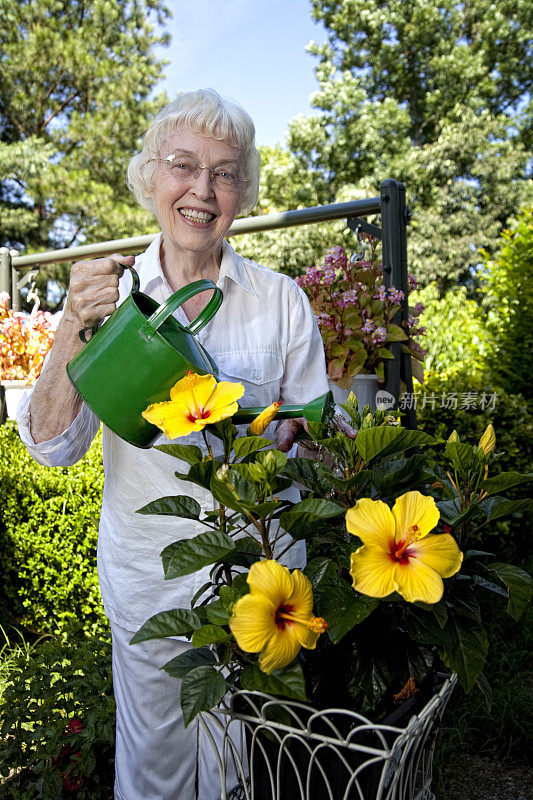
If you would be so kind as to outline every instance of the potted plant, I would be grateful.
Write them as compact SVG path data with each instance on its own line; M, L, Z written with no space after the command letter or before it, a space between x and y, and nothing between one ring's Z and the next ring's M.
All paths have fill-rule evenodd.
M411 355L414 375L421 381L423 377L421 362L426 354L418 342L425 329L419 325L418 318L424 307L420 304L409 310L409 318L397 326L393 320L401 309L404 293L392 286L387 290L384 284L382 264L377 261L376 254L377 239L365 233L361 240L367 244L368 258L363 255L349 260L343 247L336 245L326 250L322 261L306 270L305 274L295 279L307 294L316 317L324 344L330 387L337 402L344 403L350 390L354 391L361 405L369 404L375 409L374 400L379 381L384 379L384 360L394 358L387 345L398 340ZM409 274L409 289L416 289L416 279Z
M507 598L509 614L517 620L532 597L532 579L523 570L498 562L480 543L486 525L525 506L529 500L510 501L500 494L532 477L511 471L489 476L498 457L490 424L478 444L461 443L455 432L442 444L441 460L428 456L423 449L438 443L422 431L403 429L397 416L360 409L352 393L344 406L357 433L354 441L337 429L334 421L309 423L309 434L326 459L288 458L262 435L277 412L275 403L251 424L246 436L239 436L231 417L238 409L225 383L219 393L214 377L189 374L174 387L171 401L148 407L145 416L172 438L202 429L209 455L203 455L198 447L176 443L158 447L181 462L177 477L208 488L216 502L216 509L202 516L199 504L187 495L161 497L138 511L200 520L207 532L167 546L161 554L166 580L208 568L207 580L189 608L164 610L147 621L131 642L176 635L190 637L194 648L162 666L171 675L182 679L181 702L186 724L216 706L248 725L251 784L239 796L257 799L265 780L277 799L286 769L294 772L299 795L306 800L328 796L325 787L338 780L318 755L324 750L333 750L345 774L344 797L392 798L404 786L402 798L414 798L418 779L429 788L435 727L456 677L438 686L439 673L456 676L467 692L476 684L487 689L481 671L489 648L484 622L480 615L478 592L494 592ZM304 569L290 571L279 562L295 541L306 539L309 561ZM237 757L238 746L223 723L221 770L224 782L227 761ZM294 483L305 488L303 500L290 502L280 493ZM407 719L397 720L397 704L407 700ZM209 419L194 417L199 407L211 406ZM262 759L264 779L254 755Z
M45 356L52 345L55 327L52 315L48 312L40 311L37 302L31 313L15 312L9 307L10 297L5 291L0 296L0 381L4 391L8 418L14 418L19 400L26 388L35 382L41 371Z

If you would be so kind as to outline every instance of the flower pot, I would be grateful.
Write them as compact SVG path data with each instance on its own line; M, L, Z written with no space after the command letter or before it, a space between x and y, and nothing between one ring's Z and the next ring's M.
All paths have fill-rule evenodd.
M222 800L359 800L427 800L431 799L432 757L437 731L446 705L456 681L456 675L447 679L424 706L413 696L378 724L353 711L339 708L317 709L307 704L273 697L259 692L237 691L222 710L227 719L223 739L217 753L221 775ZM228 732L230 724L237 720L241 722L245 735L239 735L237 744ZM227 775L230 767L234 775L236 759L240 784L228 788ZM247 746L239 758L238 751L244 741Z
M376 394L378 390L378 383L379 379L376 374L359 374L354 377L349 388L342 388L332 381L328 382L336 404L345 403L347 398L352 390L355 395L358 402L359 411L366 405L370 406L372 412L376 411ZM349 416L343 409L341 412L349 422Z
M8 419L15 419L18 405L25 391L31 388L33 384L24 380L3 380L1 383L4 391L6 411Z

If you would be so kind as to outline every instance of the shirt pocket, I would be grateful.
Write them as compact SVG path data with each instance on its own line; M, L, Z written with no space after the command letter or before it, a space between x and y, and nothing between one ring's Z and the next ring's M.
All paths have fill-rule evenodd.
M241 350L215 354L215 360L219 368L220 379L235 382L240 382L244 385L245 393L239 402L243 407L250 406L266 406L279 400L280 390L284 369L284 365L280 352L275 350Z

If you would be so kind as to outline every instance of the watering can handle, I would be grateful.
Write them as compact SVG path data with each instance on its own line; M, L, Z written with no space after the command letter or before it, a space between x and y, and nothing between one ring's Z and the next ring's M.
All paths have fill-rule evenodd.
M145 339L150 340L159 327L177 308L197 294L204 291L214 289L214 293L205 307L187 328L189 332L194 334L203 328L212 318L222 303L223 297L222 291L208 278L191 283L179 290L166 300L152 315L141 329L140 333Z
M132 276L132 286L131 293L138 293L140 286L140 282L138 274L134 267L119 262L119 266L129 270ZM86 343L90 340L87 337L87 332L91 333L90 339L95 334L100 326L101 322L100 322L91 327L87 327L79 331L79 337L82 342Z
M222 291L210 280L204 279L192 283L184 287L167 299L147 321L140 332L145 339L150 340L159 326L181 305L195 295L205 290L214 289L213 295L206 306L188 327L189 332L196 333L204 327L212 318L222 303L223 297ZM138 293L140 285L139 277L134 267L124 264L119 264L131 272L133 283L131 293ZM89 340L86 333L91 332L91 337L98 331L99 324L83 329L79 332L80 339L85 343Z

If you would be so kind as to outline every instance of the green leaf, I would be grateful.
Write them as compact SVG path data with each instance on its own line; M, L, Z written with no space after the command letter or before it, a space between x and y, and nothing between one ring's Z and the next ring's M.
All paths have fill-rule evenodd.
M193 573L206 566L214 563L235 549L235 545L232 539L224 533L213 531L198 534L195 538L175 542L165 548L161 554L163 562L164 575L167 580Z
M408 338L404 330L400 327L394 324L389 324L387 329L387 333L386 342L404 341Z
M301 526L302 524L306 525L319 519L331 518L345 513L345 508L331 501L311 498L302 501L296 504L288 511L283 512L279 518L281 527L287 532L296 525Z
M455 526L479 514L479 508L477 504L471 503L463 512L458 512L452 500L445 500L443 501L438 501L436 505L441 513L442 519L447 523Z
M202 626L193 632L192 641L193 646L197 648L212 644L226 642L232 639L232 634L216 624L208 624Z
M187 634L196 629L200 628L201 624L200 620L196 613L187 609L175 609L157 613L148 619L134 635L130 641L130 645L147 640L175 636L181 636Z
M315 597L319 610L320 615L324 617L329 626L327 632L331 641L336 644L356 625L363 621L379 604L379 600L361 595L356 593L347 581L337 575L326 575L317 585L315 592Z
M406 430L399 427L385 426L365 429L358 432L355 442L359 453L366 463L379 456L383 457L402 452L412 447L433 444L435 439L422 431L416 430Z
M473 575L473 584L481 587L486 589L507 599L509 596L508 592L499 585L487 580L482 577L478 575Z
M434 604L428 604L421 602L416 602L416 607L421 608L434 615L441 629L444 629L448 616L445 601L441 599L440 601Z
M274 444L271 440L258 436L250 436L236 439L233 444L234 453L236 458L239 459L243 458L257 451Z
M226 625L229 621L231 614L226 604L220 599L205 606L209 622L215 625Z
M223 561L233 566L239 566L248 568L261 557L262 550L259 544L249 536L246 535L238 539L233 540L235 545L235 549L224 556Z
M221 600L225 605L229 610L231 606L238 598L239 594L236 589L232 586L221 586L219 590L219 595Z
M263 503L255 505L251 510L251 512L255 518L259 518L264 519L269 516L279 508L283 506L283 502L279 500L272 501L267 501Z
M282 474L285 476L318 494L323 494L331 490L327 479L322 471L319 467L318 462L305 458L298 457L289 459L283 469Z
M222 675L210 666L206 665L197 667L189 671L184 678L181 687L181 705L186 728L198 713L209 710L218 704L226 692L226 683Z
M306 700L305 680L301 664L296 661L289 665L268 675L260 670L258 666L254 664L245 667L241 675L241 682L242 688L248 691L255 691L300 700Z
M448 639L442 654L444 663L450 668L457 673L460 682L466 692L471 690L483 668L485 663L489 645L487 635L483 624L456 614L450 614L448 622L445 629L448 635Z
M508 614L516 621L519 619L524 611L531 602L533 591L533 580L529 574L524 570L513 565L496 562L484 566L489 571L494 572L503 583L507 586L509 597L509 601L507 609Z
M520 473L513 471L508 471L486 479L481 482L481 489L485 491L489 494L493 494L499 492L528 481L532 480L533 476L533 473Z
M218 465L214 462L210 460L206 460L192 465L188 473L180 473L176 471L175 475L178 479L191 482L204 488L209 489L212 475L215 467L218 468Z
M156 445L154 448L188 463L192 465L201 462L203 457L201 449L195 445L169 444L162 445Z
M382 495L397 495L404 490L410 490L414 488L414 484L427 483L433 481L433 474L424 471L428 457L424 454L415 454L409 458L392 461L379 462L373 466L372 471L373 483Z
M325 557L317 557L308 562L303 571L306 576L310 581L314 591L325 577L332 577L338 575L335 566L329 558Z
M205 648L200 649L191 649L182 653L165 664L161 669L167 672L172 678L183 679L187 673L199 666L210 666L216 664L216 658L212 650Z
M480 691L483 698L483 703L486 710L490 713L492 707L493 701L493 695L492 690L488 681L484 674L480 673L477 679L477 685Z
M201 512L201 506L197 501L188 496L179 495L177 496L169 496L163 497L149 503L140 509L135 513L144 514L166 515L198 520Z
M242 513L245 509L250 508L257 502L257 494L253 483L248 480L235 469L230 468L226 476L227 480L222 481L217 478L215 474L212 477L209 488L213 496L217 501L231 509L236 510Z
M526 511L531 511L533 507L533 501L529 498L517 500L508 500L502 497L494 496L480 503L486 515L488 522L514 513Z
M445 448L446 454L450 460L455 470L460 474L464 474L473 467L479 467L479 463L476 454L477 449L468 444L457 442L450 442L448 441Z
M325 465L321 464L319 466L320 471L327 475L327 481L338 489L341 493L345 493L355 489L362 491L363 487L372 480L372 473L370 470L364 469L346 479L342 479L335 476L331 470L327 471L328 469ZM330 486L327 491L331 491Z

